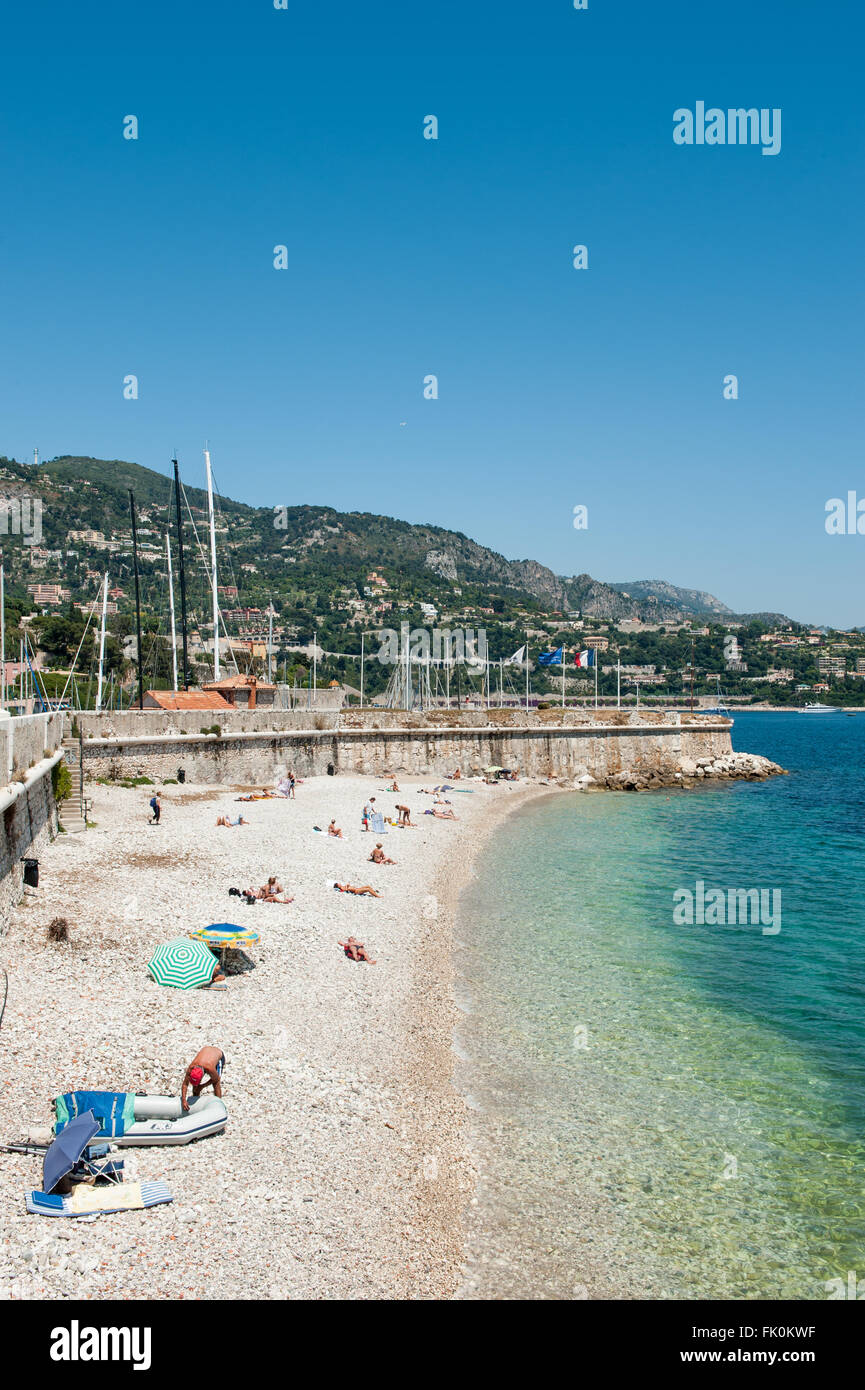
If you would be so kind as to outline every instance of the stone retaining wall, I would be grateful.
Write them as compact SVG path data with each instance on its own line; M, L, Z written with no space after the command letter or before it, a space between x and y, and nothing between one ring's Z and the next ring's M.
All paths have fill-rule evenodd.
M56 836L58 829L57 810L52 787L52 768L57 759L57 754L39 761L26 782L15 784L0 794L0 813L2 817L2 834L0 838L0 939L5 932L11 912L22 896L23 857L38 857L40 849Z
M438 778L458 765L466 776L493 764L514 769L524 776L552 778L570 783L588 776L599 782L623 773L656 774L671 780L684 760L715 759L731 753L730 726L727 721L710 719L684 723L676 716L658 714L635 723L633 713L614 723L593 720L566 727L559 718L517 728L510 719L486 722L487 711L477 711L481 724L460 715L459 724L431 721L398 727L390 717L387 727L350 727L344 715L339 728L227 733L223 735L185 736L170 732L84 740L84 765L87 776L113 779L145 775L157 780L175 778L181 768L187 781L202 784L270 784L290 766L300 776L385 773Z

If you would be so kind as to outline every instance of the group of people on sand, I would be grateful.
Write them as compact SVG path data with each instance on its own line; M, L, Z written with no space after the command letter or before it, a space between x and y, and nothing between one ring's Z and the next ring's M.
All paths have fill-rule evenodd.
M287 896L276 875L271 875L262 887L243 890L231 889L232 893L242 897L249 903L260 902L289 904L295 900ZM363 942L350 935L347 940L338 942L348 959L376 964L369 955ZM420 791L435 797L434 806L423 813L442 819L458 820L451 807L451 803L441 796L439 787L430 792ZM356 896L382 897L380 892L370 884L355 884L332 881L332 890ZM255 800L274 795L293 797L296 781L292 771L277 784L276 792L264 792L237 799ZM396 828L416 828L416 823L412 822L410 809L406 803L395 803ZM381 842L377 842L367 860L376 865L395 865L397 861L387 855ZM368 832L377 809L375 796L371 796L362 809L362 831ZM234 820L226 816L219 816L216 825L229 827L248 824L241 815ZM343 831L332 817L327 827L328 838L344 839ZM387 789L398 794L400 789L395 776ZM461 774L459 766L447 778L458 781Z
M371 827L371 822L377 810L375 796L371 796L363 808L361 819L361 827L364 832L368 832ZM410 810L408 806L397 802L394 807L398 817L396 823L397 828L414 828L414 824L410 818ZM395 782L390 790L399 790Z
M298 780L290 769L276 784L274 788L265 788L234 798L240 802L251 802L272 799L295 799L295 790Z
M289 904L294 901L294 897L286 897L284 887L278 882L277 876L273 875L268 878L267 883L256 890L247 890L254 894L257 899L265 902Z
M234 888L229 889L229 895L243 898L248 906L258 902L290 904L295 898L285 896L285 891L275 875L268 877L267 883L258 888L251 887L245 890Z

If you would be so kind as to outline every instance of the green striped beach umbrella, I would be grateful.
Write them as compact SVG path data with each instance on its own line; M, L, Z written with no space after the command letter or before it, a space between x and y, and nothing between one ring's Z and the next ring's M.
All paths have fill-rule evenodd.
M210 983L217 961L210 949L203 943L186 937L179 937L157 947L148 963L147 969L159 985L187 990L203 986Z

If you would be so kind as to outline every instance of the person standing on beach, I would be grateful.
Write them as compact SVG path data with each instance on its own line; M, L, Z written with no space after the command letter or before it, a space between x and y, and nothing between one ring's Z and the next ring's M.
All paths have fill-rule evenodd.
M154 794L149 803L151 809L152 815L149 823L158 825L160 823L161 809L161 805L158 794Z
M216 1096L222 1098L221 1076L225 1065L224 1051L214 1046L205 1046L200 1050L186 1069L181 1092L181 1101L183 1112L188 1111L187 1093L191 1085L194 1099L198 1098L205 1087L212 1085Z
M398 827L404 828L408 827L412 827L413 823L410 820L410 810L406 805L396 804L395 808L399 812L398 823Z
M295 790L296 778L293 770L289 770L288 775L288 784L289 782L288 793L289 799L295 799Z
M364 806L362 816L362 828L364 832L369 831L370 826L369 823L375 808L375 797L371 797L369 802Z

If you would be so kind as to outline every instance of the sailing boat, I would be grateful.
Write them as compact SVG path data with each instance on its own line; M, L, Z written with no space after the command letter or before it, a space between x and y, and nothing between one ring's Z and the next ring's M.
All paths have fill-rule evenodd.
M716 677L717 697L717 706L701 710L702 713L720 715L734 723L733 717L728 707L725 705L720 687L720 676Z

